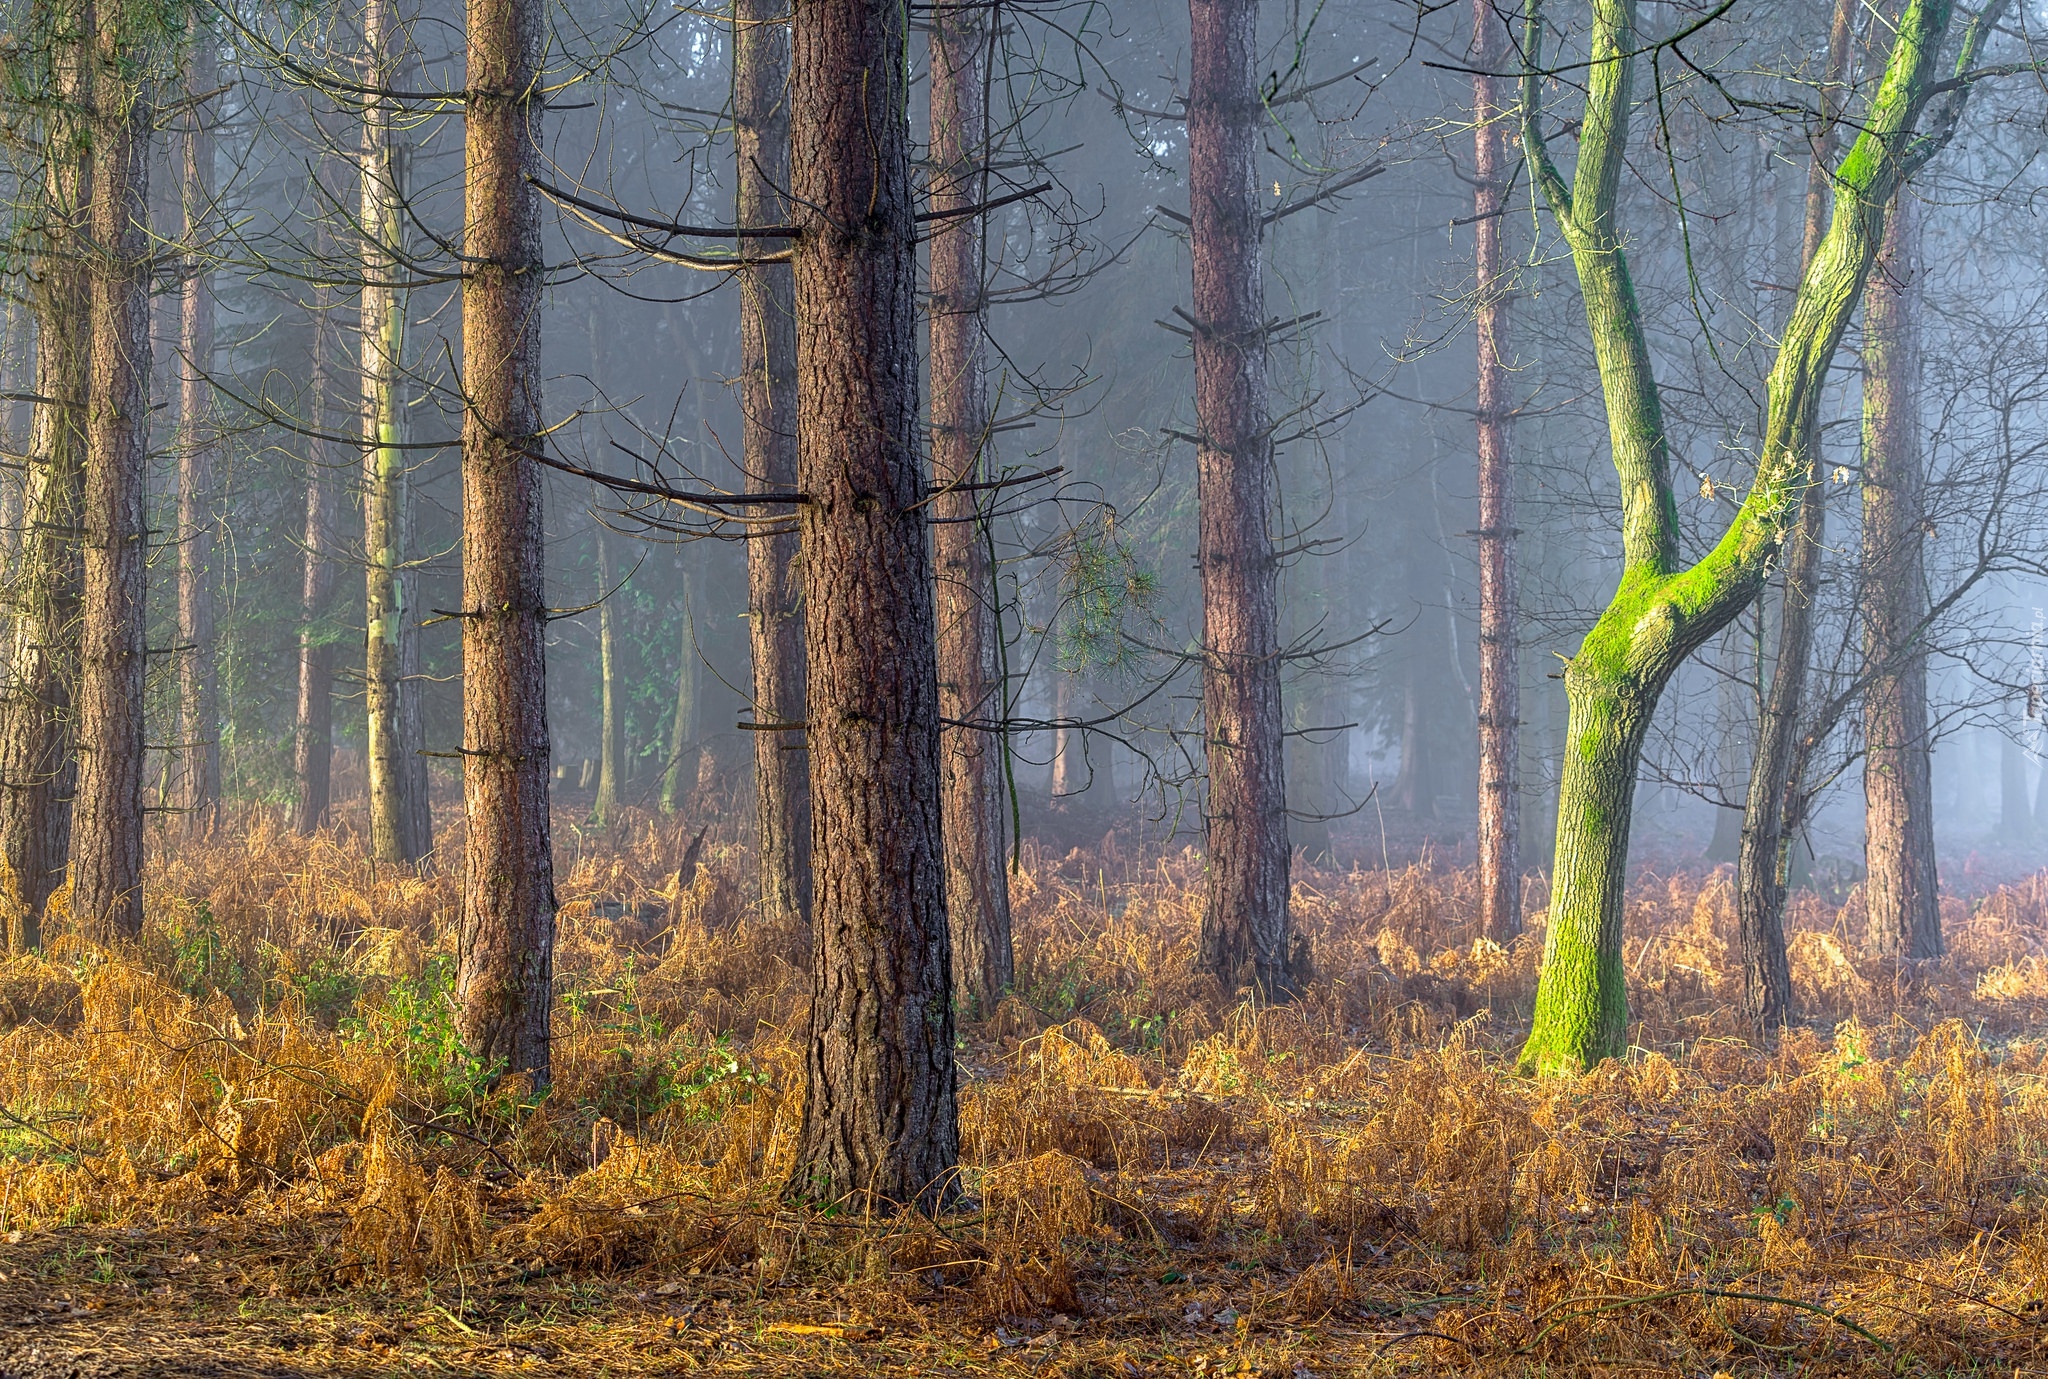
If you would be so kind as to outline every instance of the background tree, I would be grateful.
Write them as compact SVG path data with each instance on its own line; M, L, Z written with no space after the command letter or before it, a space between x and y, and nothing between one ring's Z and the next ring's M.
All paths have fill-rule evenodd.
M186 829L205 834L218 822L220 806L220 754L214 599L214 442L211 425L214 337L212 284L202 241L212 220L212 123L217 69L216 42L204 26L195 26L186 67L187 109L181 117L189 124L182 142L183 278L180 302L178 480L178 602L180 718L177 803Z

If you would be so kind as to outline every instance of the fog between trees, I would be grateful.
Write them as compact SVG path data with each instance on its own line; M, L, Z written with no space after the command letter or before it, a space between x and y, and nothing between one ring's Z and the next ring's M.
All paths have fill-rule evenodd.
M1629 864L1738 863L1745 1015L1763 1039L1797 1016L1784 953L1787 893L1861 885L1875 941L1909 964L1943 952L1938 896L2034 870L2048 821L2042 685L2048 266L2037 230L2047 116L2034 11L2002 4L1576 4L940 3L738 0L730 7L379 0L337 8L10 0L5 17L7 667L0 826L20 948L47 940L46 912L104 942L141 932L144 858L263 810L358 837L378 863L464 876L456 1003L471 1052L540 1086L548 1079L556 865L643 812L681 817L697 849L747 844L758 917L809 926L815 948L797 1192L942 1206L959 1151L953 1045L1014 983L1008 880L1021 838L1205 857L1198 967L1257 1001L1289 1001L1315 980L1315 951L1289 922L1292 864L1477 863L1484 939L1507 946L1525 927L1524 876L1547 877L1545 967L1523 1070L1574 1073L1625 1050L1622 908Z

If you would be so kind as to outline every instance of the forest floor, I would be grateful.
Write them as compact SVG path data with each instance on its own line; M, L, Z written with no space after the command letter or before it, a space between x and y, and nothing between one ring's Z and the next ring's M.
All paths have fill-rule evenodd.
M864 1221L783 1201L801 1089L797 1044L808 983L804 939L751 916L743 850L714 846L686 885L676 875L689 830L640 816L601 836L564 826L555 1089L538 1101L463 1058L447 1005L457 890L447 870L373 868L350 834L298 840L260 817L152 859L143 939L116 951L64 937L0 967L0 1377L457 1373L1082 1376L1424 1374L1963 1374L2048 1370L2048 875L1946 903L1949 957L1899 971L1864 943L1860 901L1797 897L1790 947L1804 1025L1768 1051L1740 1037L1728 869L1639 876L1627 918L1632 1051L1579 1080L1532 1082L1512 1075L1542 945L1541 886L1531 888L1532 931L1508 950L1475 939L1472 877L1456 870L1300 871L1294 913L1315 942L1316 987L1294 1006L1253 1010L1192 973L1200 863L1103 846L1055 857L1027 847L1016 882L1018 993L962 1030L962 1168L955 1209L936 1220Z

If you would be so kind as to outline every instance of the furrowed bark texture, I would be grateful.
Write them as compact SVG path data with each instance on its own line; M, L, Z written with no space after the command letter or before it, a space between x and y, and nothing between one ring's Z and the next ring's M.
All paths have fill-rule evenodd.
M734 11L734 108L738 225L754 227L789 223L790 44L788 0L736 0ZM781 263L751 266L740 273L743 469L759 491L793 491L797 482L798 393L792 268ZM753 717L758 724L796 724L805 721L805 655L798 534L793 521L786 529L747 542ZM764 919L783 923L809 920L811 901L809 758L800 732L766 731L753 734L761 902ZM788 517L787 507L754 509L757 519ZM755 247L775 247L776 240L755 240Z
M1813 744L1802 732L1801 714L1809 672L1825 533L1825 486L1822 479L1818 408L1814 408L1800 437L1797 457L1798 519L1783 551L1778 642L1771 681L1760 710L1758 745L1747 790L1738 853L1738 939L1743 967L1745 1010L1753 1030L1768 1038L1794 1017L1783 921L1790 860L1805 810L1805 766ZM1836 0L1831 25L1828 61L1821 92L1824 123L1812 146L1801 255L1802 273L1812 259L1826 230L1830 182L1842 96L1850 70L1854 0Z
M77 728L79 767L71 869L72 913L87 935L132 936L141 930L142 798L144 757L145 495L149 426L151 236L148 223L148 172L152 109L146 91L114 76L152 12L138 0L103 9L97 36L100 60L94 101L90 396L84 483L83 610Z
M1887 205L1896 186L1947 137L1965 87L1950 94L1936 137L1914 140L1953 10L1949 0L1910 0L1900 17L1883 75L1859 121L1859 137L1834 170L1829 224L1801 280L1769 380L1756 479L1720 541L1692 567L1678 563L1676 511L1661 406L1617 215L1638 42L1635 0L1593 0L1587 91L1573 179L1569 185L1550 160L1541 123L1541 15L1531 10L1522 103L1523 142L1532 177L1573 254L1608 413L1611 450L1622 498L1622 573L1615 595L1563 673L1570 709L1560 791L1553 898L1532 1031L1519 1061L1525 1072L1572 1074L1623 1051L1627 1011L1621 955L1622 913L1632 793L1645 728L1672 672L1755 596L1797 518L1804 477L1803 438L1811 434L1822 386L1875 254Z
M798 439L805 618L814 859L813 1001L805 1059L806 1096L792 1191L806 1197L884 1208L893 1203L935 1206L948 1197L959 1151L949 948L939 807L939 734L933 580L917 434L915 242L907 117L906 10L885 0L796 0L791 92L793 196L802 233L795 251L797 357L803 422Z
M178 788L176 802L184 829L201 835L210 832L219 819L221 773L213 572L213 480L214 440L210 419L214 330L211 276L196 249L211 217L212 100L201 100L184 116L192 123L183 148L183 240L189 255L181 299L178 510L179 558L177 591L180 652ZM195 32L186 84L194 97L211 93L217 68L213 38L202 28Z
M93 38L94 6L81 0L60 0L48 7L59 97L42 130L47 154L38 238L44 259L31 298L37 325L35 392L50 401L36 403L24 500L24 533L9 593L15 620L0 758L0 855L19 910L22 947L40 947L44 906L61 883L68 858L77 770L73 718L81 614L83 481L89 385L91 290L85 261L92 169L80 126L85 102L90 99L89 54Z
M465 872L456 997L461 1032L471 1052L543 1087L548 1080L555 906L548 807L549 740L545 698L543 492L539 467L523 453L541 446L540 315L544 261L536 194L526 179L538 166L539 72L544 14L539 0L468 0L465 249L470 265L463 289L465 382L469 393L463 431L463 595Z
M1196 391L1200 573L1203 605L1203 706L1207 767L1206 830L1208 883L1198 962L1229 990L1248 983L1268 997L1292 994L1288 897L1291 858L1287 834L1276 573L1268 525L1273 499L1272 447L1268 413L1260 243L1262 226L1255 174L1264 117L1256 82L1256 0L1191 0L1192 43L1187 113Z
M417 712L405 679L417 654L413 642L412 576L406 569L409 489L404 433L402 362L407 305L404 254L406 152L395 124L396 101L382 95L365 97L361 183L362 258L365 280L361 295L361 379L365 449L364 520L366 602L365 691L372 856L380 862L414 863L431 849L431 828L419 775ZM373 86L391 86L404 42L392 0L370 0L365 12L366 82Z
M1879 270L1866 290L1864 306L1862 614L1865 658L1881 667L1865 690L1866 906L1871 933L1906 961L1940 958L1944 951L1937 883L1924 634L1928 609L1923 563L1926 474L1919 410L1920 355L1918 329L1920 259L1917 209L1902 194L1888 219Z
M324 629L335 582L334 539L338 492L332 476L338 464L327 440L309 439L309 460L304 510L297 709L294 739L296 794L293 819L295 833L310 835L326 823L331 796L333 647ZM327 297L323 291L316 304L311 384L311 429L324 435L330 398L336 391L332 370L334 344Z
M1475 163L1475 322L1478 348L1477 403L1480 608L1479 649L1479 779L1478 858L1482 933L1496 942L1508 943L1521 933L1518 614L1510 395L1506 338L1509 280L1504 271L1501 212L1509 167L1504 124L1511 112L1503 107L1492 72L1507 54L1506 32L1493 0L1473 0Z
M1015 980L1004 842L1003 744L1004 692L999 664L999 626L989 534L978 492L951 491L933 502L937 588L939 712L950 724L941 735L942 811L955 1000L963 1011L986 1013ZM932 12L930 37L931 211L955 215L936 221L930 235L929 385L933 480L940 487L985 481L992 444L986 377L986 309L982 217L957 213L986 199L985 55L991 28L987 9L955 8Z

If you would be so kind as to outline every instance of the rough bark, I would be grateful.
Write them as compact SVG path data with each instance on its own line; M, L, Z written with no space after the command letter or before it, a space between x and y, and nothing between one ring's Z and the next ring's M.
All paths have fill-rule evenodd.
M541 468L525 453L542 446L540 316L544 259L537 199L528 178L538 168L539 64L544 27L541 0L468 0L467 13L465 252L470 266L463 287L463 355L468 396L463 425L463 749L466 852L456 998L460 1031L473 1054L539 1086L547 1084L555 913L548 796L550 746L546 711L544 555Z
M1510 396L1506 336L1509 281L1504 271L1501 213L1510 163L1505 144L1507 111L1491 74L1507 55L1506 32L1493 0L1473 0L1473 26L1475 161L1475 323L1477 339L1477 397L1479 608L1479 807L1477 827L1481 931L1496 942L1511 942L1521 931L1518 615Z
M734 8L734 118L737 167L737 224L754 227L789 223L789 0L736 0ZM760 491L791 491L797 483L797 381L792 269L778 262L751 266L740 273L742 457L747 480ZM747 542L753 721L758 725L801 724L805 719L805 655L800 573L796 564L800 539L793 525ZM760 896L763 919L780 923L808 921L811 903L809 761L802 734L795 730L753 733ZM753 514L762 519L786 517L788 509L762 507Z
M1203 605L1203 705L1207 768L1205 816L1209 879L1200 935L1199 965L1231 990L1248 983L1261 995L1280 998L1295 991L1288 906L1291 855L1287 836L1276 568L1268 525L1273 503L1273 460L1267 398L1264 292L1260 259L1262 214L1255 173L1265 118L1257 87L1256 0L1193 0L1187 114L1198 451L1198 553Z
M81 114L90 95L89 60L95 8L86 0L59 0L48 8L58 96L44 126L43 204L35 234L44 262L31 290L37 330L35 392L47 401L36 404L24 498L25 530L8 593L14 621L0 760L0 860L18 909L22 947L39 947L45 903L61 883L69 852L77 769L72 718L77 671L82 569L81 529L90 351L91 298L85 251L92 180Z
M210 129L212 100L201 100L184 115L192 123L183 145L183 243L187 253L180 305L178 476L178 514L179 734L177 807L184 829L203 836L219 821L221 779L213 571L213 480L214 438L210 421L214 329L211 275L197 249L211 217L213 141ZM195 98L211 94L217 67L213 39L202 27L196 31L185 84Z
M917 437L916 234L910 175L906 9L883 0L796 0L791 92L798 379L804 421L798 440L806 643L814 869L812 1007L805 1056L806 1095L791 1190L805 1197L884 1209L893 1204L937 1205L949 1197L959 1149L940 787L933 575Z
M338 464L328 442L317 437L310 440L302 540L304 551L301 586L297 708L294 737L294 759L297 788L293 818L295 833L312 834L326 823L331 798L333 645L324 626L335 583L334 541L338 491L332 476ZM335 394L333 339L327 296L321 293L315 311L309 418L315 433L326 434L330 399Z
M600 735L597 790L591 821L600 828L615 823L620 801L620 719L617 700L617 666L610 549L602 529L597 538L599 589Z
M1929 608L1923 567L1926 474L1919 406L1920 357L1918 328L1920 262L1917 209L1902 195L1888 221L1878 270L1865 294L1863 370L1863 545L1860 595L1864 656L1878 667L1864 694L1866 829L1865 903L1871 935L1908 962L1940 957L1944 951L1938 896L1924 626Z
M1802 730L1801 716L1809 673L1825 532L1825 501L1818 414L1814 408L1798 441L1798 517L1782 556L1777 643L1770 684L1760 708L1758 742L1747 790L1738 853L1738 939L1744 975L1744 1007L1753 1031L1768 1038L1794 1018L1783 918L1791 857L1805 813L1805 767L1814 743ZM1854 0L1835 0L1821 98L1823 122L1813 140L1800 260L1802 275L1818 249L1825 232L1841 104L1851 68Z
M364 508L366 627L364 666L371 848L379 862L414 863L431 848L431 822L424 809L416 692L405 689L417 655L407 556L409 485L404 439L403 358L408 293L404 290L406 149L396 123L396 100L375 94L365 97L360 190L364 285L360 295L362 420L365 447ZM379 88L392 85L405 44L391 0L369 0L365 13L365 83Z
M941 738L942 820L946 849L947 908L952 934L954 999L963 1011L986 1014L1014 980L1003 814L1004 691L999 662L999 629L990 535L982 492L953 489L933 503L937 589L939 712L948 724ZM946 217L933 223L929 251L929 386L933 481L939 488L987 480L993 451L986 374L987 302L984 287L983 217L960 213L986 199L988 141L984 83L991 11L972 6L933 11L930 40L930 212Z
M1541 121L1541 16L1531 12L1522 105L1523 144L1531 176L1573 254L1608 413L1610 449L1622 493L1622 574L1615 595L1563 672L1571 713L1560 793L1553 899L1533 1026L1519 1065L1532 1073L1575 1073L1623 1050L1626 1015L1620 940L1632 789L1645 727L1672 672L1753 600L1795 523L1803 477L1800 440L1811 431L1823 384L1875 254L1892 191L1945 140L1967 88L1950 95L1933 138L1913 140L1933 88L1952 11L1950 0L1910 0L1899 17L1884 73L1861 117L1858 138L1833 171L1829 225L1799 284L1768 383L1756 478L1721 540L1692 566L1681 565L1668 445L1642 317L1630 279L1618 213L1638 41L1635 0L1593 0L1587 90L1573 179L1568 185L1551 160ZM1986 21L1974 21L1960 61L1971 61Z
M149 436L151 238L148 219L148 174L152 108L147 89L129 85L116 76L148 38L154 11L141 0L122 0L99 13L97 90L94 95L90 374L83 512L83 607L77 723L78 779L71 871L71 910L84 932L102 937L138 935L142 924L145 570L145 494Z

